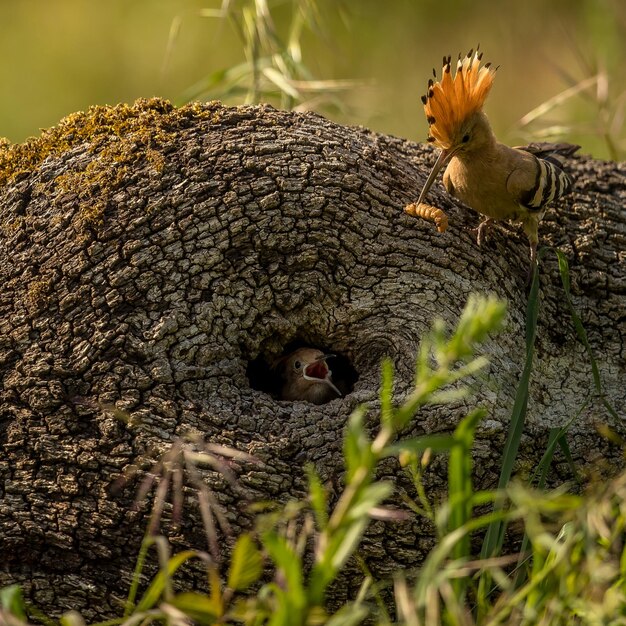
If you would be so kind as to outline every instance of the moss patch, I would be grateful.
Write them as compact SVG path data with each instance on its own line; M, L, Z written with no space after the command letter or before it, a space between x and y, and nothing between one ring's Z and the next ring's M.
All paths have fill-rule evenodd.
M123 186L131 174L132 166L138 161L146 162L159 173L165 165L164 150L175 143L177 131L188 126L191 118L215 121L219 116L220 103L201 104L197 102L177 109L165 99L138 99L133 105L97 106L69 115L54 127L44 130L40 136L32 138L21 144L12 144L0 139L0 187L34 171L49 157L57 157L82 145L93 157L84 169L67 171L52 182L60 193L77 193L79 205L78 218L82 226L94 226L103 223L108 195Z
M4 142L0 144L0 187L21 174L33 172L48 156L58 156L83 143L90 142L92 150L96 150L104 143L108 143L113 135L121 137L137 133L145 139L150 133L150 125L160 118L163 114L171 111L173 107L164 100L139 100L133 105L120 105L113 107L92 107L86 112L80 112L72 114L63 119L57 126L44 130L40 136L32 138L21 144L11 144Z
M34 280L29 284L26 299L27 297L27 302L36 308L44 307L48 301L48 296L51 286L49 281L41 279L39 280Z

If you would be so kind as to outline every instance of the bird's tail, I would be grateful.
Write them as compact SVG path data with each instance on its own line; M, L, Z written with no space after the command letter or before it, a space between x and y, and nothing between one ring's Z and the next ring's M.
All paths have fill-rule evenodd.
M568 158L572 156L580 149L579 145L567 143L534 142L527 145L515 147L516 149L525 151L545 160L549 160L552 158L558 161L557 156Z

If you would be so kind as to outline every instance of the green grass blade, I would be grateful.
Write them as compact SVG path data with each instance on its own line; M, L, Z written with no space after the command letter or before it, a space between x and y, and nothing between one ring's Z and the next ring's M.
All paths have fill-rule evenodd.
M125 605L124 618L129 617L133 610L135 605L135 601L147 553L153 542L153 536L147 531L142 541L139 551L128 594Z
M454 435L456 445L451 449L449 462L448 477L448 483L450 514L448 522L448 533L452 533L463 526L471 519L473 510L472 501L473 492L472 477L472 458L471 454L476 426L486 413L485 409L476 409L464 418L456 428ZM454 559L469 559L471 555L470 538L468 534L464 534L454 546L452 553ZM452 581L452 588L458 601L462 603L467 585L467 578L457 578Z
M456 430L454 436L456 444L451 450L450 455L448 473L448 482L450 513L448 529L450 532L462 526L471 518L473 489L472 484L472 463L471 450L473 442L475 429L478 423L486 414L485 409L476 409L461 421ZM460 541L452 554L457 558L469 556L469 538L466 546Z
M317 523L318 529L323 532L326 528L328 523L328 504L326 491L317 472L313 464L307 464L305 469L307 476L309 488L309 498Z
M370 442L364 429L363 424L367 409L365 406L360 406L354 410L349 419L344 437L343 452L346 469L345 484L349 484L361 465L369 465L371 455Z
M169 559L165 570L160 570L154 578L138 604L136 610L141 612L152 609L158 602L162 595L168 581L181 565L191 558L197 555L196 550L187 550L176 554Z
M408 452L416 454L420 454L428 450L434 453L446 452L450 450L454 447L455 443L454 437L451 435L443 434L422 435L418 437L405 439L393 444L385 446L382 457L397 456L403 452Z
M27 620L25 605L20 585L14 584L0 589L0 604L4 610L8 612L11 615L23 621Z
M262 70L263 75L271 82L278 87L280 91L295 100L300 100L300 93L293 86L290 81L288 76L286 76L276 69L272 67L269 67Z
M371 510L376 507L393 492L393 486L390 482L379 481L371 484L361 489L357 499L352 504L345 517L345 522L351 522L356 521L362 517L366 518Z
M364 605L354 602L345 605L334 614L329 619L325 624L325 626L355 626L362 623L369 613L368 608Z
M238 537L237 541L233 550L227 584L229 588L238 591L244 590L257 581L261 575L262 571L262 556L249 533L244 533Z
M568 463L570 469L576 481L580 485L582 485L582 480L578 472L570 450L569 445L566 438L563 436L558 439L558 444Z
M184 613L187 619L192 619L194 623L203 626L215 623L220 617L220 611L221 607L204 594L192 591L179 593L171 599L170 603L175 607Z
M306 597L303 582L303 569L301 559L286 539L280 536L275 532L264 533L262 538L262 542L267 552L277 568L281 570L288 593L288 602L291 608L298 614L303 610L306 604Z
M381 368L380 402L381 404L381 423L383 427L393 428L393 422L394 418L393 395L393 384L394 372L393 363L390 358L385 358L382 363Z
M528 299L526 318L526 358L521 378L517 388L511 419L502 458L501 471L497 489L505 488L511 477L523 431L527 409L530 378L532 370L539 304L539 268L537 267L534 274ZM497 521L489 527L482 547L481 558L487 558L499 554L504 536L504 527L501 522Z
M540 489L544 489L547 479L548 473L554 454L556 447L564 436L567 428L552 428L549 433L548 444L541 460L538 465L536 472L531 479L530 484L534 483L535 475L539 474L537 481L537 485Z
M361 516L350 524L346 531L336 535L330 545L330 565L332 569L330 571L332 575L328 583L332 581L338 572L357 547L369 523L369 518L365 516Z

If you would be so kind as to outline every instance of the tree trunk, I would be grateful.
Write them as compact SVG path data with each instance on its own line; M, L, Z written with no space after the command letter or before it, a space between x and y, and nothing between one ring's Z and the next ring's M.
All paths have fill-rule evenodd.
M236 485L207 470L203 474L236 533L251 524L249 502L303 497L305 492L304 465L312 461L327 484L341 490L341 436L351 410L367 400L375 424L380 360L387 355L396 362L398 399L410 389L419 339L437 316L453 325L471 292L492 292L509 302L506 329L482 347L492 364L471 399L421 411L411 433L451 431L470 406L483 405L490 411L476 438L476 483L494 488L516 388L525 359L527 241L516 228L496 228L481 249L467 228L477 223L476 214L456 204L439 188L429 201L450 213L450 229L439 235L433 224L407 216L402 207L415 200L435 156L430 147L360 129L339 126L315 114L287 113L267 106L228 108L216 103L175 108L156 100L78 113L24 146L0 146L0 376L0 434L3 452L0 464L0 585L21 582L32 599L51 615L74 607L91 620L118 614L146 525L147 505L132 507L140 479L171 442L190 434L252 454L258 461L228 460ZM548 212L540 227L541 242L563 249L570 261L573 303L581 314L609 402L621 412L625 406L626 308L626 186L624 165L576 157L565 164L575 180L574 192ZM571 425L568 440L578 469L610 474L622 468L622 451L596 433L602 422L626 436L623 422L614 423L595 394L590 362L573 326L553 254L541 262L541 303L528 413L518 470L528 474L542 455L550 429L575 417L588 394L594 396ZM339 354L335 374L348 393L324 406L273 398L268 364L290 347L306 344ZM428 526L416 519L402 524L373 523L361 553L376 574L418 564L427 550ZM165 524L175 546L203 546L199 512L188 503L179 529ZM428 474L429 489L442 494L444 460L433 462ZM555 477L572 479L567 462L556 454ZM382 470L408 490L394 463ZM338 602L351 591L348 585L334 593Z

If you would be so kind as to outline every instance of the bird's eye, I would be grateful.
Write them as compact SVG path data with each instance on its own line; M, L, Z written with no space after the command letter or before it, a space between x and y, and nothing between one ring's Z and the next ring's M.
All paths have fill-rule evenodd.
M469 134L465 134L462 138L462 142L465 143L466 143L470 140L470 136Z
M301 369L302 365L303 364L299 361L297 359L294 363L294 369L298 370Z

